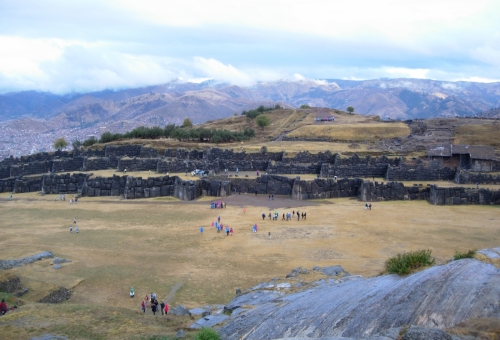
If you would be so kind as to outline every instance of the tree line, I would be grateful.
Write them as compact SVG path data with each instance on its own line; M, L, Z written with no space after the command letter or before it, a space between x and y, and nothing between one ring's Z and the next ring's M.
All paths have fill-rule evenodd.
M92 136L82 142L77 140L72 143L73 148L77 148L81 146L88 147L98 143L107 143L122 139L148 139L173 138L182 141L191 141L211 143L218 143L242 141L247 140L255 136L255 129L247 128L242 131L231 131L224 129L190 128L186 128L173 124L169 124L162 128L158 126L150 127L141 126L124 133L112 133L108 131L103 133L99 139Z

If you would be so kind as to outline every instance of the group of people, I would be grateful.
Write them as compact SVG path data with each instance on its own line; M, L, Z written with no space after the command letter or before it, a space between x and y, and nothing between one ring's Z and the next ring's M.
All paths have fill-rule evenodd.
M298 210L295 214L295 211L284 213L282 215L282 220L290 221L296 214L298 221L301 218L305 220L307 216L306 212L300 213ZM277 220L279 215L279 211L274 211L274 213L270 212L269 212L268 216L270 220ZM263 212L261 216L264 221L267 215Z
M79 233L79 227L77 225L77 220L75 216L74 218L72 227L71 225L69 229L70 233L74 232L73 231L73 226L75 226L75 229L76 233Z
M372 206L372 204L370 203L365 203L365 210L371 210Z
M226 236L233 236L234 232L233 228L231 228L228 226L226 224L225 228L224 225L220 223L221 219L220 216L218 216L217 221L212 222L212 227L216 228L217 229L217 233L224 232L225 232ZM204 230L204 226L200 227L200 233L203 234Z
M147 294L141 304L141 308L144 314L148 305L148 303L154 315L156 315L156 312L161 312L161 315L167 315L169 310L169 308L168 304L164 302L158 303L158 301L156 297L156 293L151 293L150 297Z

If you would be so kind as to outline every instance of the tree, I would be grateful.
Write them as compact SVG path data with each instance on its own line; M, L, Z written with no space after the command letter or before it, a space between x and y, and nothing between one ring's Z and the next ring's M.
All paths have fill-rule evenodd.
M258 126L262 128L263 131L266 126L270 125L270 118L265 114L260 114L260 115L256 117L256 122Z
M56 150L60 151L68 146L68 144L66 140L62 137L59 137L54 143L54 145L53 145Z
M77 140L72 141L72 145L73 149L76 149L74 150L78 149L82 146L82 142L80 140L76 139Z
M311 108L308 104L304 104L299 107L302 109L306 109Z
M193 125L192 121L189 118L185 118L182 125L183 129L185 127L192 127Z
M354 111L354 107L350 106L348 108L347 106L347 110L351 115Z

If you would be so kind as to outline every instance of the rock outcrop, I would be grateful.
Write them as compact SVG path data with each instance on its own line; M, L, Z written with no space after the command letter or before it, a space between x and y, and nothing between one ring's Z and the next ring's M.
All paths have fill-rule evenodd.
M301 292L289 294L263 287L263 290L250 290L237 297L226 306L226 310L233 310L231 317L219 330L223 339L273 339L297 337L310 338L328 338L343 337L360 339L374 336L388 330L410 325L434 329L444 329L473 318L500 318L500 269L491 264L475 259L464 259L433 267L405 277L394 275L387 275L369 278L364 278L357 276L347 276L337 280L330 279L321 281L319 285L311 285ZM500 247L481 252L482 255L500 256Z

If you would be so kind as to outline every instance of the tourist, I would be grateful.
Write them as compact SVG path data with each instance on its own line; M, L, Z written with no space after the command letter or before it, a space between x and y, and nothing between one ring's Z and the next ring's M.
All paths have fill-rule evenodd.
M157 306L155 304L153 300L151 303L151 309L154 315L155 315L155 314L157 310Z
M266 216L265 213L262 213L262 219L264 220Z
M240 173L239 172L239 168L236 168L236 174Z
M199 230L200 230L200 234L203 234L204 230L203 226L201 226Z
M234 231L233 228L229 228L231 229L229 231L231 236L233 236Z
M73 224L76 224L76 217L74 217L74 221Z
M270 240L271 238L271 232L268 232L268 236Z
M0 309L1 315L3 315L8 312L8 307L4 299L2 299L0 305Z
M268 216L270 220L272 217L272 215L270 211Z
M245 206L243 209L243 213L245 214L247 210Z
M368 206L369 208L370 211L372 207L372 205L370 202Z
M75 230L77 234L78 232L79 234L79 227L77 226Z
M131 298L135 297L135 291L133 287L131 287L130 292L130 296Z
M169 310L169 308L168 303L165 303L165 305L164 309L165 315L167 315Z
M9 198L9 200L12 200L13 196L12 197L12 193Z
M368 210L368 204L366 201L365 206L365 210Z
M146 309L146 305L145 301L142 301L141 306L141 308L143 312L144 314Z
M225 232L226 230L226 236L229 236L229 231L230 233L229 227L226 226Z
M299 222L300 219L300 215L299 211L297 211L297 216Z
M306 212L304 212L303 217L304 220L306 220Z
M274 200L274 194L272 194L271 197L272 200Z
M220 224L220 219L221 219L219 215L217 219Z
M282 220L285 220L285 213L283 213L282 218Z
M224 209L226 209L226 204L227 203L223 202Z
M162 315L164 315L165 302L164 304L163 300L160 304L161 310Z
M72 233L73 229L73 228L71 225L69 229L70 233Z
M271 195L269 195L268 198L268 200L271 200Z

